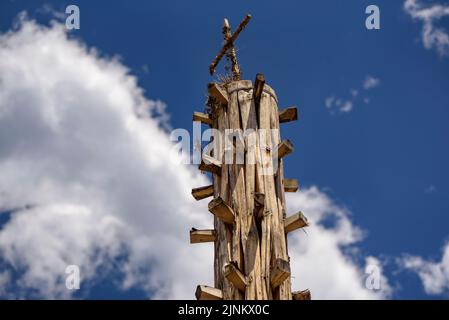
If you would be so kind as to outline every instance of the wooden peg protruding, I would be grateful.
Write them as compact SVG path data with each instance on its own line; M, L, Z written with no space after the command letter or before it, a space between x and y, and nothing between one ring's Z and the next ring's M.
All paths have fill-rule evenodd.
M225 89L221 86L216 83L209 83L208 88L208 92L209 96L213 98L218 102L224 105L227 105L229 101L228 95Z
M298 120L298 114L296 105L291 107L289 107L280 111L279 112L279 122L282 123Z
M273 289L277 288L280 285L290 276L290 265L288 261L279 258L275 260L275 262L273 268L271 272L271 285Z
M192 121L198 121L205 124L210 125L214 124L213 123L213 121L209 114L207 114L199 112L194 112Z
M195 294L197 300L221 300L223 299L223 295L222 290L212 287L204 285L198 285Z
M229 224L233 224L234 222L235 216L234 212L231 207L226 204L221 197L217 197L211 201L208 205L208 207L209 211L224 222Z
M208 172L219 175L221 174L221 162L218 160L208 155L204 154L202 156L202 161L200 165L199 166L199 170Z
M299 189L298 180L296 179L284 179L284 191L287 192L295 192Z
M246 279L242 272L238 269L234 262L233 264L233 262L226 264L224 267L224 275L235 287L244 292L247 285Z
M307 219L302 212L299 212L287 218L284 221L284 229L285 233L288 233L297 229L309 226Z
M292 292L292 296L293 300L311 300L311 294L309 289L307 289L305 290Z
M202 230L198 230L194 228L193 227L190 231L190 243L192 244L210 242L214 242L216 239L216 234L215 230L211 229Z
M201 200L208 197L213 196L214 192L214 190L213 185L207 185L209 186L205 186L197 188L192 189L192 196L197 200Z
M278 145L277 150L277 155L279 159L280 159L289 154L293 152L294 148L292 143L287 139L285 139Z

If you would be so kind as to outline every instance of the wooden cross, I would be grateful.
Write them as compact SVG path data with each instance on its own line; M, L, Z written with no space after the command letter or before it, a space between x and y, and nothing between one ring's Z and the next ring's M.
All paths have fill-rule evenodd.
M231 62L233 76L233 80L240 80L240 69L237 60L235 48L234 43L242 30L243 30L248 23L251 17L252 16L248 14L242 21L234 33L231 33L231 28L229 22L225 17L222 31L224 38L224 42L223 46L220 51L211 64L209 68L210 74L213 75L215 71L217 65L221 59L225 54Z

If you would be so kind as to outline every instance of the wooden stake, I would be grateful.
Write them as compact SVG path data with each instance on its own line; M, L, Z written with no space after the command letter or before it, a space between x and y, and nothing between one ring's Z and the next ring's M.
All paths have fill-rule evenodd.
M233 224L235 219L235 215L234 212L231 207L230 207L225 203L221 197L217 197L211 201L208 205L208 207L209 211L224 222L229 224Z
M292 106L282 110L279 113L279 122L282 123L293 121L297 120L298 118L297 108L296 106Z
M309 226L307 219L303 214L302 212L299 212L285 219L284 224L284 229L285 233L288 233L297 229Z
M210 125L214 124L213 123L213 120L211 119L210 115L204 113L198 112L194 112L193 117L193 121L198 121L205 124Z
M211 229L203 230L198 230L194 228L193 227L190 231L190 243L192 244L210 242L215 242L216 238L216 234L215 230Z
M221 290L219 289L208 286L202 285L198 285L195 294L197 300L222 300L223 298L223 294Z
M224 105L227 105L229 101L228 95L225 89L216 83L209 83L208 88L208 92L209 96L213 98L218 102Z
M201 200L208 197L212 196L214 193L213 185L208 185L210 186L205 186L197 188L192 189L192 196L197 200Z
M307 290L293 292L292 294L293 300L311 300L311 294L309 290L310 289L305 289Z
M297 191L299 187L298 184L298 180L296 179L284 179L284 191L287 192L295 192Z
M271 272L271 285L273 289L274 289L281 285L290 275L290 266L288 261L279 258L275 260L275 263Z
M235 287L244 292L246 288L247 284L245 276L242 273L235 265L236 264L232 262L224 266L224 275Z
M278 159L280 159L289 154L292 153L294 148L293 147L292 143L288 140L286 140L288 139L284 140L278 145L277 149L277 153Z
M256 77L253 90L253 99L256 106L256 109L258 109L260 104L260 100L262 95L263 89L265 83L265 79L264 75L259 73L259 74L256 75Z

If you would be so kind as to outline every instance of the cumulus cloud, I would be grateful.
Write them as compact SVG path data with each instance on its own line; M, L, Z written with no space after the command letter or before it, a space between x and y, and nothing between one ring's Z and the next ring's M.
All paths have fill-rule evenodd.
M348 210L338 205L324 193L316 187L311 187L296 194L288 194L286 199L289 212L301 211L305 212L311 225L307 230L307 235L297 232L289 235L289 252L291 259L292 273L294 277L292 281L293 288L310 288L314 299L376 299L389 297L391 290L387 280L383 275L382 281L383 285L379 290L368 290L365 286L365 276L364 269L354 262L354 258L345 254L343 248L351 248L363 239L363 232L351 222ZM326 221L332 221L331 225L326 225ZM371 263L375 260L367 260L366 263Z
M446 243L443 249L443 253L441 261L429 261L418 256L408 255L399 260L400 264L404 268L416 273L419 277L427 294L438 294L449 293L449 243Z
M423 22L422 33L422 40L423 44L426 49L434 49L442 56L447 56L449 53L449 36L446 30L436 26L436 23L443 18L449 16L449 6L443 4L435 3L431 5L425 5L419 0L406 0L403 7L406 13L410 15L415 20Z
M370 75L367 75L363 83L363 88L366 90L371 89L376 87L380 84L380 80L379 79L374 77Z
M334 95L325 98L324 101L326 108L329 109L331 114L334 114L336 110L341 113L348 113L352 111L358 99L360 94L365 94L362 89L365 91L378 87L380 84L380 79L374 77L368 74L362 82L361 89L351 88L349 91L349 96L346 98L341 98ZM362 96L361 98L364 103L367 104L369 103L369 98Z
M57 24L47 28L28 20L23 20L18 28L0 36L0 212L13 211L11 219L0 228L0 295L4 297L48 297L69 298L73 292L65 289L65 267L74 264L81 266L82 287L94 282L101 272L109 272L114 264L124 276L118 285L122 290L135 286L146 290L151 298L193 298L196 284L213 284L213 247L209 244L191 246L187 238L190 227L207 228L212 225L212 217L207 211L204 201L195 202L190 195L191 188L208 184L206 177L184 165L175 165L170 161L172 146L167 132L168 118L162 102L146 98L127 68L116 59L101 57L96 51L68 37L63 27ZM355 246L361 239L361 231L351 223L348 210L338 206L324 193L314 186L287 198L291 210L301 209L308 215L312 223L307 236L301 232L290 235L290 254L292 258L295 288L310 287L315 298L383 298L387 294L364 289L362 268L355 258L344 253L344 248ZM325 228L321 222L330 217L334 217L335 225Z

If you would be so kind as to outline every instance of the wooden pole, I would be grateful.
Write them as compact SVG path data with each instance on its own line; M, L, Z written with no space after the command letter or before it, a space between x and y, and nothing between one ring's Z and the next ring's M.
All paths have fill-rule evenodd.
M240 80L240 71L237 61L233 44L239 34L250 20L248 15L233 34L226 18L223 29L225 44L210 66L211 75L222 56L226 54L232 63L233 81L225 83L212 83L208 85L209 102L212 106L210 114L194 113L193 119L209 125L218 131L221 136L212 156L203 155L199 169L210 173L213 185L192 189L192 195L198 200L213 196L207 207L214 217L213 229L201 230L192 229L190 235L191 243L214 242L214 287L201 285L197 287L196 295L197 299L250 300L265 300L269 299L286 300L300 300L311 299L309 290L292 292L291 287L291 274L287 243L287 234L310 224L301 212L286 217L285 192L295 192L298 188L298 181L294 179L284 179L283 165L284 157L293 151L293 145L288 139L281 140L280 124L298 119L297 107L289 107L279 112L277 94L266 82L263 74L257 74L254 83L249 80ZM236 132L244 132L235 144L232 135ZM238 154L237 144L242 146L243 156Z

